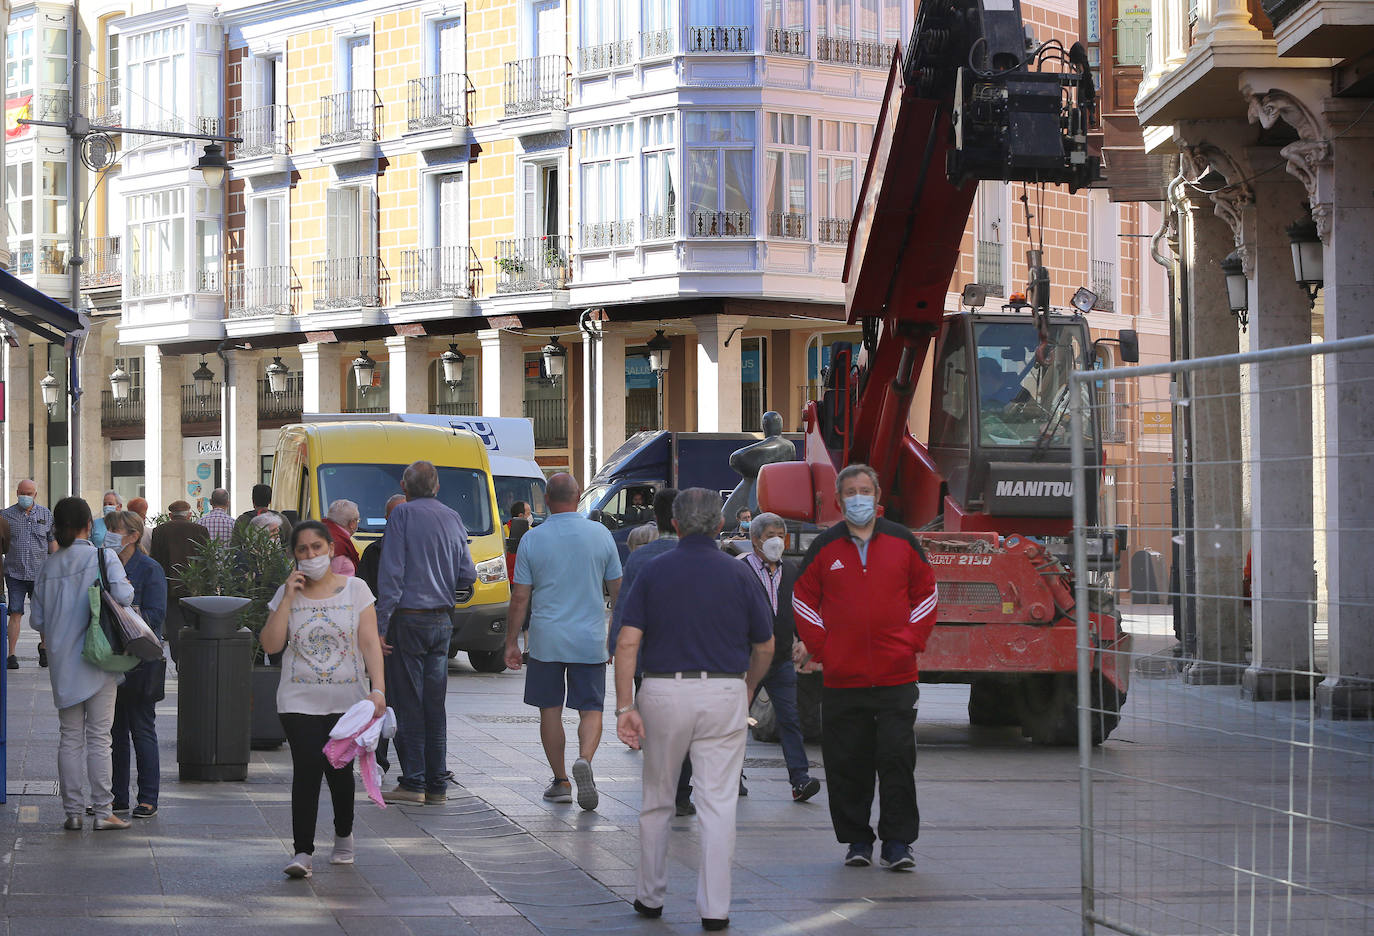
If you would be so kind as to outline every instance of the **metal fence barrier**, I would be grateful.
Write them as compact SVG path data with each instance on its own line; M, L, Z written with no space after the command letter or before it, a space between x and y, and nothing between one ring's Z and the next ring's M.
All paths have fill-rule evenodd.
M1131 572L1144 576L1159 560L1125 563L1113 576L1078 575L1082 931L1152 936L1374 933L1374 598L1374 341L1374 336L1167 364L1081 372L1071 380L1070 431L1079 440L1127 410L1133 447L1106 446L1103 464L1082 449L1074 457L1075 567L1086 568L1092 524L1123 529L1127 556L1163 557L1162 579L1132 590ZM1088 738L1094 673L1108 663L1089 643L1088 614L1109 592L1135 641L1114 663L1132 676L1119 727L1097 748ZM1098 473L1096 516L1089 509L1088 472Z

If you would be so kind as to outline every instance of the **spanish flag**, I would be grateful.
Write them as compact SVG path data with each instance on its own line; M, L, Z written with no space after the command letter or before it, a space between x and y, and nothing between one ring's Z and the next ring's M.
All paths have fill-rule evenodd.
M6 104L5 123L5 136L7 140L17 139L25 135L30 129L30 125L18 123L22 119L32 119L32 94L17 98L9 99Z

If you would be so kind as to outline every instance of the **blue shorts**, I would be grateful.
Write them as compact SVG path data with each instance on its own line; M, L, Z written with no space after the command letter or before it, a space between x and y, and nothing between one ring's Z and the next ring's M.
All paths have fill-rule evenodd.
M6 576L9 614L23 614L25 610L25 599L33 594L34 582Z
M528 705L540 708L553 708L564 707L577 711L604 711L606 664L547 662L530 657L527 662L524 701Z

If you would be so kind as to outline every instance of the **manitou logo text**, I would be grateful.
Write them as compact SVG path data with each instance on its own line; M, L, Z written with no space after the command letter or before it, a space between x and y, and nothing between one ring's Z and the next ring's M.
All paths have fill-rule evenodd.
M1072 482L1062 481L997 481L996 496L1001 497L1072 497Z

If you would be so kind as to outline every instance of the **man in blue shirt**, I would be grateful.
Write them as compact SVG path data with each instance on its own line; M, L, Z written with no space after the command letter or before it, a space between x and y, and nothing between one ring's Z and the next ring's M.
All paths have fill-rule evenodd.
M641 856L634 909L649 918L661 917L668 879L667 845L682 757L690 752L700 828L701 853L697 905L705 930L723 930L728 924L738 785L746 744L748 703L772 661L774 614L753 570L720 551L714 539L722 528L721 499L718 492L692 487L681 492L673 504L673 521L681 542L670 552L649 562L626 595L616 655L617 736L632 748L643 748L643 789L640 823ZM638 697L631 701L635 663L642 649L643 682Z
M41 564L57 547L53 531L53 517L48 508L36 502L37 489L34 480L24 479L17 484L16 503L4 509L3 514L9 525L10 539L5 565L9 615L7 668L19 669L16 650L21 624L26 608L25 599L33 594L35 581ZM46 650L40 640L39 661L41 666L47 666Z
M397 721L395 744L402 773L397 787L384 793L386 802L442 804L446 798L446 723L447 659L452 627L450 615L457 591L474 583L478 576L468 548L466 530L460 515L437 499L439 484L437 469L428 461L416 461L405 470L401 484L408 501L395 505L386 523L386 547L381 556L376 607L377 624L384 652L393 657L388 666L387 686Z
M545 495L550 517L522 537L518 548L508 620L521 621L529 609L528 663L524 702L540 709L540 736L554 778L542 796L550 802L572 802L572 787L566 772L566 740L561 716L565 705L579 712L579 755L573 766L578 804L585 810L595 809L599 800L590 764L601 738L605 690L606 644L606 591L613 605L618 595L622 573L617 547L607 528L578 514L579 484L569 473L558 473L548 480ZM519 630L512 626L507 633L506 665L514 671L524 662L518 644Z

